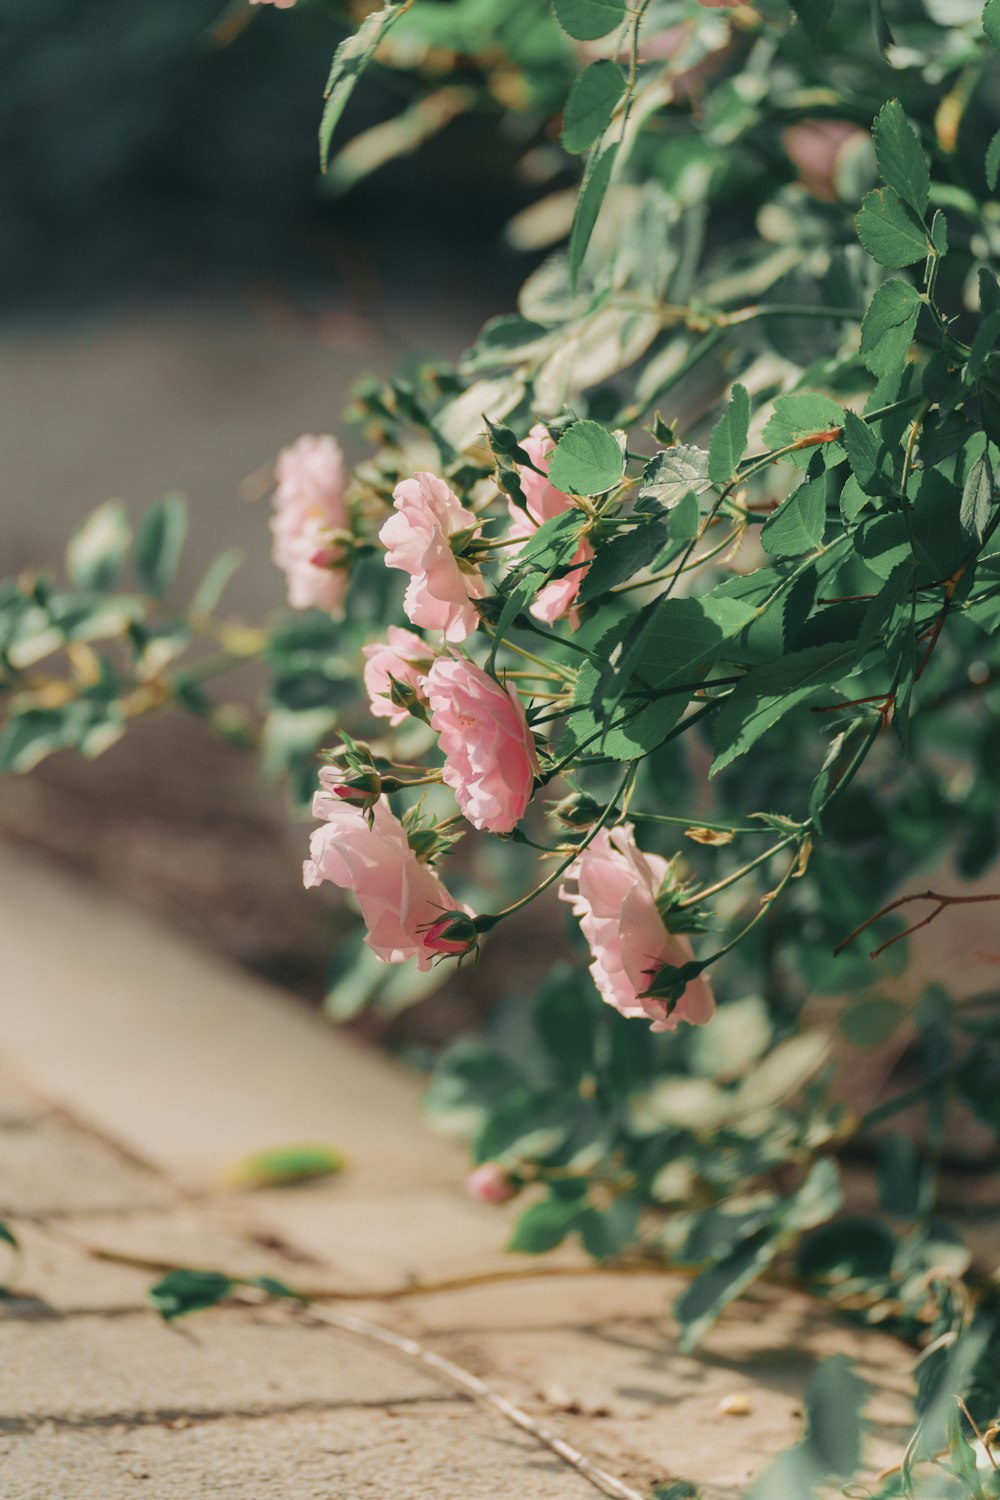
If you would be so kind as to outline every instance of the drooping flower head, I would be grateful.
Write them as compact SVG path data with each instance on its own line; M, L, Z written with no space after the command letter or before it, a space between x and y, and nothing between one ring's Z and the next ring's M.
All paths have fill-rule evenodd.
M304 864L304 884L309 888L327 881L353 893L369 932L365 941L379 960L396 964L415 957L418 969L427 970L438 953L450 953L454 949L438 939L432 931L443 914L467 910L450 894L434 871L419 860L409 844L405 830L383 798L366 813L362 808L340 799L335 789L342 777L335 767L323 767L320 772L321 791L314 797L313 812L324 823L311 834L309 859Z
M659 855L643 853L636 847L633 826L625 822L612 830L602 829L569 870L559 893L578 917L592 953L590 971L601 997L625 1016L650 1018L653 1031L674 1030L682 1020L697 1025L708 1023L714 1013L714 1001L708 981L700 977L689 982L680 998L671 1006L664 1000L644 996L656 971L665 965L680 967L694 957L687 936L669 933L657 905L657 896L668 873L668 863Z
M340 614L347 585L347 571L333 565L343 558L343 550L329 543L330 532L347 528L349 517L345 501L346 471L342 450L334 437L305 435L280 453L276 465L277 484L271 521L273 562L285 573L289 605L298 609L316 607Z
M435 653L428 643L415 634L400 627L390 626L387 632L387 641L368 644L362 648L365 659L364 682L369 698L370 711L374 716L387 719L394 728L405 722L409 716L408 709L392 702L392 680L414 690L417 696L421 695L420 682L430 669Z
M512 689L506 688L479 667L461 658L438 658L424 682L432 723L445 759L443 781L454 790L460 810L476 828L499 833L512 831L527 809L539 771L537 753L521 701Z
M441 630L448 642L461 642L475 631L479 619L471 600L484 597L488 590L477 567L460 561L450 545L450 537L477 527L477 517L465 508L443 479L426 472L419 472L397 485L393 493L396 512L381 528L380 539L386 548L385 564L411 574L404 598L404 609L411 622L425 629Z
M508 508L512 524L508 533L510 537L530 537L539 525L574 507L574 499L552 485L546 477L551 453L556 443L542 424L536 424L520 445L542 474L522 464L517 466L518 477L527 505L527 512L508 499ZM542 588L530 607L531 613L542 622L552 623L567 613L575 602L589 562L593 559L593 548L583 537L572 561L574 569L563 578L554 580ZM516 557L521 548L510 548L510 557Z

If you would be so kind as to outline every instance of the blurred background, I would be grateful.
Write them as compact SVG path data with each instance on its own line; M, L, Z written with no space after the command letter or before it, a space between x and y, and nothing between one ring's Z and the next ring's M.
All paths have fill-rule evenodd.
M335 432L355 459L364 453L341 417L352 381L421 354L455 355L489 316L509 309L529 262L504 243L503 226L534 192L513 170L524 141L505 141L486 109L461 114L411 155L376 170L338 197L319 176L316 132L331 53L359 16L320 0L290 10L197 0L142 7L129 0L6 0L0 19L5 85L0 103L0 401L5 475L0 546L4 575L60 561L67 536L107 497L121 498L136 516L170 490L189 497L192 526L179 586L193 585L219 551L236 544L245 558L227 593L227 614L255 622L282 603L282 581L268 560L267 477L275 452L303 432ZM331 946L330 903L302 892L300 870L308 824L291 819L280 785L263 785L252 756L216 740L198 719L151 715L95 762L64 752L48 757L29 776L0 779L0 834L106 884L238 961L319 1003ZM346 140L399 113L414 80L375 67L353 99L337 140Z

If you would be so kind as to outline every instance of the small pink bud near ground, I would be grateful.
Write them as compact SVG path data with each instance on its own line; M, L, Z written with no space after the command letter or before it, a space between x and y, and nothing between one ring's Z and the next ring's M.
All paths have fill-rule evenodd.
M475 1169L466 1180L466 1191L474 1198L482 1202L493 1204L501 1204L516 1196L517 1188L506 1172L495 1162L485 1162Z

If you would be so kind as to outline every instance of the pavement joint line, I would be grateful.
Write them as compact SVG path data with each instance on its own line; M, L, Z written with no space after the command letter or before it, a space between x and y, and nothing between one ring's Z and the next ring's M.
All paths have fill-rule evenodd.
M440 1394L336 1401L308 1401L259 1407L205 1408L169 1407L146 1412L133 1410L83 1415L55 1413L26 1417L8 1416L0 1417L0 1438L27 1437L59 1431L67 1432L96 1431L119 1428L135 1431L156 1427L179 1430L227 1421L256 1421L300 1415L320 1415L344 1411L414 1409L422 1407L467 1406L472 1404L472 1398L458 1391L447 1391Z

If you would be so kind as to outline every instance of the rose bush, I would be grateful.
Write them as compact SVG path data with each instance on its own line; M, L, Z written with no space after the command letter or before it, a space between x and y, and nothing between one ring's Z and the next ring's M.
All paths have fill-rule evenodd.
M997 863L1000 363L1000 239L994 194L1000 166L1000 0L698 3L694 0L556 0L553 10L515 2L486 29L472 1L402 0L372 11L334 58L321 134L324 161L350 92L367 66L413 70L429 92L452 70L466 108L513 110L543 200L511 227L513 242L555 247L529 274L515 311L491 321L462 359L359 384L352 413L374 453L345 483L334 438L302 438L278 460L274 552L298 615L270 626L263 642L213 620L225 571L213 571L186 609L168 600L185 520L172 499L139 523L132 586L120 585L132 534L121 507L104 507L69 545L67 585L42 574L10 581L0 603L8 712L0 760L15 771L64 746L98 754L139 714L171 701L223 727L232 722L208 688L216 670L262 648L272 675L262 743L301 803L322 777L306 880L352 890L367 936L336 954L332 990L385 996L383 964L467 960L516 929L526 908L571 916L559 968L440 1060L427 1099L436 1123L469 1136L477 1167L468 1190L484 1202L527 1195L512 1246L541 1253L574 1234L595 1258L642 1254L689 1266L694 1278L675 1308L688 1347L757 1275L787 1275L922 1346L920 1402L961 1387L986 1421L1000 1393L1000 1305L992 1273L941 1219L936 1190L952 1117L984 1127L984 1172L997 1162L1000 1024L988 947L979 996L951 995L906 970L907 934L963 899L990 911L1000 891L960 886ZM853 1097L852 1057L866 1051L922 1071L879 1097ZM879 1210L862 1212L845 1194L840 1161L851 1152L876 1157ZM187 656L208 618L227 658ZM955 868L926 897L910 882L948 857ZM891 1127L914 1103L927 1112L922 1136Z

